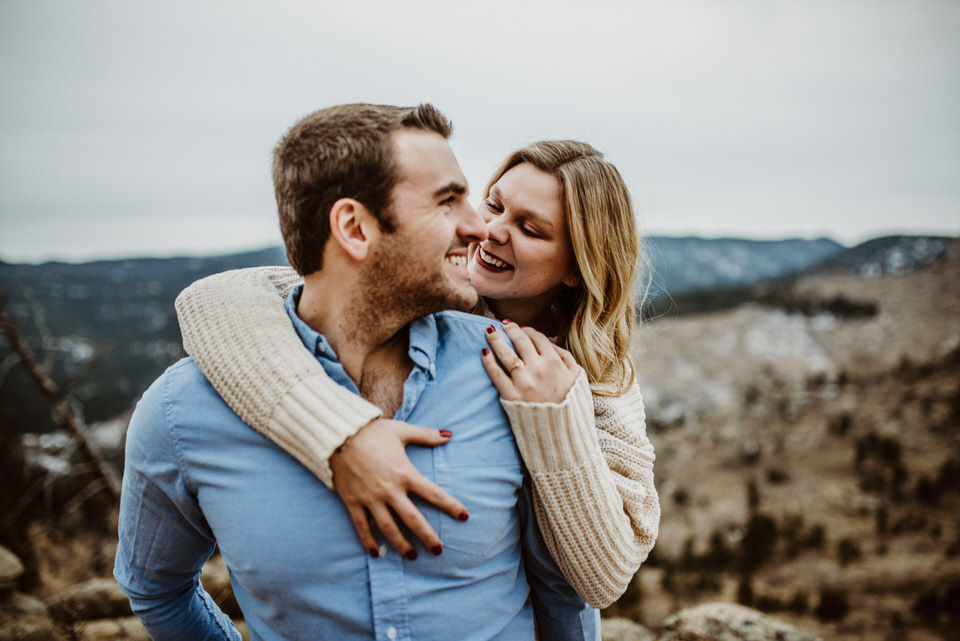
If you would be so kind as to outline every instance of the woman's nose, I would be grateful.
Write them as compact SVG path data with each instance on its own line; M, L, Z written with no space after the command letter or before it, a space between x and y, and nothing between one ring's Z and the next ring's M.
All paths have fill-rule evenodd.
M503 244L508 239L508 233L506 227L503 222L503 215L499 216L495 216L487 220L487 225L488 239L493 241L499 244Z

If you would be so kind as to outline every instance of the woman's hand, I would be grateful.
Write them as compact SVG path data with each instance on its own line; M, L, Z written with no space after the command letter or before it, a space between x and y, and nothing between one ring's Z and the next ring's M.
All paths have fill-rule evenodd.
M579 366L568 351L556 345L541 333L529 327L521 327L505 319L502 323L504 331L513 343L516 351L509 346L493 325L487 327L487 339L491 349L483 348L482 361L488 374L504 400L537 403L562 403L579 375Z
M435 555L442 552L442 541L407 494L416 494L458 520L465 521L468 517L464 506L440 487L427 479L412 465L405 451L405 445L412 443L430 446L442 445L449 441L451 434L447 429L439 431L388 419L375 419L352 436L329 459L335 489L345 504L364 548L374 557L379 556L379 547L371 531L368 515L372 516L384 537L401 554L411 561L417 557L416 550L403 535L395 520L395 514Z

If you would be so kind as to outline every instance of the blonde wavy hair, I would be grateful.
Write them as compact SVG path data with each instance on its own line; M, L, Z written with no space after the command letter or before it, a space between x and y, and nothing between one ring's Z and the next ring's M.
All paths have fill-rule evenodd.
M630 355L636 342L637 328L636 312L637 288L641 270L641 240L629 193L618 170L590 145L578 141L563 140L535 142L514 152L498 168L484 189L484 198L488 198L491 187L511 168L526 162L560 181L564 215L579 274L579 283L574 287L565 287L554 304L561 329L557 342L570 351L577 361L586 371L596 394L619 397L632 383L635 375Z

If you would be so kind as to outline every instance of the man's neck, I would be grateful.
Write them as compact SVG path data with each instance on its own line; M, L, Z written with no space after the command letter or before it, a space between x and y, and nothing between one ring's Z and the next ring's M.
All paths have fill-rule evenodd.
M324 337L333 349L348 376L354 381L363 396L377 403L386 412L391 411L392 402L382 400L388 397L393 398L396 394L384 391L385 387L393 390L401 386L409 371L408 348L408 319L399 318L391 312L389 302L367 300L360 288L345 286L345 283L317 273L307 276L296 311L301 320Z

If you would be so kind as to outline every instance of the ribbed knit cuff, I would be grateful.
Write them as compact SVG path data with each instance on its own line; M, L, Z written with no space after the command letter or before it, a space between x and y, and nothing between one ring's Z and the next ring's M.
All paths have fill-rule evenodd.
M549 549L570 584L592 607L601 608L608 606L623 594L641 563L640 554L629 517L612 478L604 483L595 471L585 467L578 470L569 470L559 474L532 474L537 499L536 508L538 521Z
M581 368L578 378L562 403L531 403L501 400L501 404L509 419L524 462L532 473L547 473L574 468L590 462L603 461L596 430L592 397L585 371Z
M373 420L382 416L382 410L341 386L331 385L326 373L322 371L301 380L286 393L274 409L269 421L269 433L274 440L293 455L322 481L328 488L333 489L333 481L328 459L343 442ZM318 416L323 417L323 430L316 430ZM319 386L324 390L321 395L315 391Z

